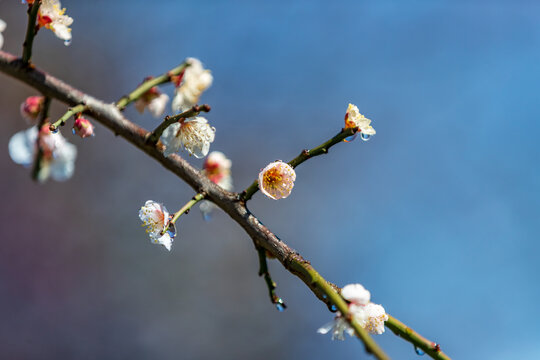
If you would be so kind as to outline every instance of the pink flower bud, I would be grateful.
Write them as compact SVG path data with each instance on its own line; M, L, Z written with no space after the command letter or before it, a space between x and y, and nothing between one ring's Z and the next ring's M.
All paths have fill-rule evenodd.
M75 120L73 128L73 133L76 134L82 138L85 138L90 136L94 136L94 127L89 120L80 117Z
M21 105L20 110L23 117L30 122L35 122L43 108L44 98L43 96L31 96L26 99Z

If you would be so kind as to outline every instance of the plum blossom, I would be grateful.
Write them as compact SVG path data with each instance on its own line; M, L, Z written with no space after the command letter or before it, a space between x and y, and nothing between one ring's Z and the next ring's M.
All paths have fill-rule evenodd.
M354 128L358 128L358 132L368 137L376 134L375 129L371 125L371 120L366 118L364 115L360 114L358 108L354 104L349 104L347 111L345 115L345 129Z
M210 145L214 140L215 136L215 128L210 126L204 117L195 117L174 123L166 128L161 136L161 141L166 147L163 155L168 156L179 151L183 147L191 154L198 158L201 158L207 155L209 151Z
M76 158L77 152L76 146L70 143L59 133L52 133L49 129L49 124L45 124L39 131L36 126L17 133L11 137L8 147L10 156L15 163L29 167L35 161L38 145L41 150L42 154L38 179L41 183L50 177L57 181L64 181L68 179L73 175L74 169L74 163Z
M385 330L384 326L384 322L388 320L388 316L382 306L377 304L369 303L364 306L365 320L361 325L372 334L382 334Z
M73 129L73 133L83 138L94 136L94 127L92 123L88 120L84 118L80 117L74 121Z
M73 19L65 14L66 9L61 7L60 1L56 0L43 0L38 12L38 26L47 28L53 31L56 36L64 41L65 45L69 45L72 38L71 29L68 27L73 23Z
M169 96L161 92L157 86L154 86L141 96L135 103L135 107L139 113L143 113L145 108L148 108L148 111L155 117L160 117L164 112L167 104L169 100ZM145 79L146 82L150 77Z
M146 231L150 238L152 243L163 245L167 250L171 250L174 234L169 231L170 220L169 213L164 205L148 199L145 204L139 211L139 217L143 222L143 226L147 227Z
M229 191L233 190L232 178L230 169L232 164L231 160L226 157L222 152L216 151L212 151L205 160L202 173L213 182L220 186L224 189ZM210 213L216 208L215 204L207 200L202 200L199 206L205 220L210 220Z
M184 71L183 75L178 78L176 91L173 99L172 106L173 111L177 111L178 112L186 110L197 103L202 93L203 92L212 85L213 77L210 70L204 68L200 60L193 58L187 58L186 61L189 65Z
M0 19L0 49L2 48L4 41L4 39L2 33L5 30L6 26L6 22Z
M35 123L39 116L43 108L44 100L44 96L30 96L21 104L20 109L21 115L30 123Z
M370 334L381 334L385 332L384 322L388 320L388 316L382 306L370 302L370 293L360 284L350 284L342 288L341 295L348 302L349 312L362 328L366 329ZM317 330L318 333L323 334L332 333L332 339L344 340L344 333L348 333L350 337L354 335L354 330L345 319L340 312L337 312L335 319Z
M230 171L232 163L222 152L218 151L212 151L205 160L203 167L203 172L206 177L226 190L232 190L232 184L231 171Z
M358 305L365 305L369 303L370 299L370 292L364 288L361 284L349 284L344 286L341 291L341 295L343 298L351 303Z
M258 180L259 187L263 194L275 200L288 197L292 191L296 177L294 169L288 164L279 160L269 164L259 173Z

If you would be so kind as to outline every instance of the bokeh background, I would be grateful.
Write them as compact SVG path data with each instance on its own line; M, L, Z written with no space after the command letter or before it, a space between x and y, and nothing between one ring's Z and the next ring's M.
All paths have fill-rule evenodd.
M196 1L63 1L68 14L74 18L72 46L67 47L49 31L41 31L34 44L35 64L81 89L111 102L133 89L145 76L161 74L189 56L200 58L214 74L214 84L201 100L213 106L208 118L218 130L212 149L223 151L233 160L234 181L238 191L250 184L263 166L276 159L290 160L303 148L316 146L340 130L347 103L353 102L372 120L378 134L367 143L359 140L334 147L327 156L314 159L298 167L296 187L288 199L274 202L257 193L249 207L273 231L312 262L327 279L339 285L361 281L372 293L373 301L421 333L440 343L445 351L456 359L540 358L539 209L540 4L535 1L416 1L341 1L240 2ZM368 358L359 341L332 342L329 336L318 335L315 330L333 317L300 281L272 260L269 267L289 308L281 314L270 304L252 243L240 227L218 210L211 222L204 222L197 210L180 219L178 236L171 252L150 243L136 214L147 199L162 201L173 211L192 197L193 191L168 171L98 124L95 137L84 141L63 131L79 150L75 175L69 182L38 185L30 181L29 170L12 163L6 150L12 134L28 127L19 114L19 104L35 91L0 73L0 150L1 193L0 224L0 357L4 359L216 359L320 359ZM17 1L0 1L0 18L7 22L4 51L20 54L26 25L26 8ZM377 339L393 358L417 359L413 347L388 331ZM126 116L148 129L159 121L129 108ZM52 117L59 117L67 108L54 102ZM201 160L188 159L200 168ZM162 88L172 96L172 86Z

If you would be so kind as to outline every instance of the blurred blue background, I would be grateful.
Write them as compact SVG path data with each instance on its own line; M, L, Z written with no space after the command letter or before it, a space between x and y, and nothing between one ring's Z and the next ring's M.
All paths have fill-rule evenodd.
M214 84L200 100L213 106L208 118L218 131L211 149L225 152L233 161L234 182L239 191L251 183L263 166L276 159L290 160L304 148L316 146L339 131L348 102L356 104L378 131L371 141L338 145L326 155L299 166L295 189L288 199L274 202L257 193L249 207L276 234L306 257L328 280L340 285L359 281L388 312L442 346L455 359L540 358L539 306L539 183L540 3L533 1L300 2L62 1L69 15L74 18L72 46L67 47L49 31L40 31L34 44L34 63L86 92L112 102L133 89L145 76L163 73L189 56L200 58L214 75ZM300 281L272 260L269 267L289 308L281 314L269 303L264 281L257 276L257 254L244 231L219 210L208 224L195 210L181 220L172 252L151 244L139 223L138 209L148 199L160 201L174 211L194 195L191 189L169 172L99 124L96 137L85 141L63 132L79 149L75 175L69 182L38 185L30 180L29 171L12 163L6 150L10 136L28 126L19 115L19 104L35 91L0 73L0 114L4 128L0 136L3 205L0 209L0 351L4 359L112 358L117 359L224 359L369 358L358 341L333 342L315 331L333 317ZM7 22L3 50L20 55L26 24L26 11L19 1L0 1L0 18ZM394 359L417 359L412 346L388 332L376 339ZM159 121L129 109L126 116L149 130ZM59 117L67 108L55 101L51 117ZM201 160L188 159L200 168ZM162 89L173 95L171 85Z

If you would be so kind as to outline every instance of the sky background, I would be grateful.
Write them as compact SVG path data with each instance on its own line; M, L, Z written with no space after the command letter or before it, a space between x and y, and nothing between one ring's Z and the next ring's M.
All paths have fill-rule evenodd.
M49 31L41 30L35 41L33 62L39 67L92 95L111 103L137 86L146 75L159 75L190 57L199 57L214 75L214 84L200 100L213 106L207 117L217 131L211 150L221 150L232 159L236 190L246 188L266 164L277 159L290 160L303 149L318 145L340 131L349 101L371 120L378 134L369 141L335 145L328 155L311 160L297 168L297 181L290 197L276 202L257 193L248 206L278 236L302 254L326 279L341 286L359 281L388 312L438 344L454 359L539 358L540 248L540 178L538 134L540 130L540 3L533 1L414 1L337 1L238 2L198 1L65 1L61 2L74 19L72 45L67 47ZM0 73L0 116L4 127L0 135L1 208L0 217L0 357L14 359L151 359L322 359L369 358L359 341L333 342L315 331L333 317L302 283L272 260L269 268L289 309L280 314L269 301L264 281L257 276L258 260L250 238L220 210L209 223L196 210L179 220L178 235L171 252L150 243L136 215L146 199L161 201L173 212L194 195L191 189L167 170L97 123L95 137L83 140L63 132L79 148L75 174L69 182L32 183L29 170L12 163L7 152L9 137L28 126L19 114L19 104L36 91ZM26 26L26 9L18 0L0 2L0 18L7 22L3 51L20 54ZM412 345L387 332L376 339L394 359L417 359ZM147 129L154 128L160 120L128 108L125 116ZM51 117L59 118L66 106L54 101ZM203 162L192 157L188 160L199 168ZM162 88L173 95L171 85Z

